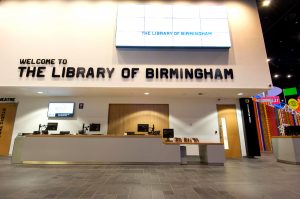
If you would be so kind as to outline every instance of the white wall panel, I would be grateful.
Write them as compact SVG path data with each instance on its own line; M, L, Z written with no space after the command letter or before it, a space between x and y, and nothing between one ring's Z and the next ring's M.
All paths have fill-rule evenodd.
M137 87L172 88L176 87L181 88L254 88L267 89L271 81L259 19L254 0L252 1L219 1L188 3L183 4L187 6L194 5L198 6L223 5L227 8L232 47L228 49L167 49L163 50L151 49L116 49L115 44L116 19L118 5L125 5L126 1L34 1L0 1L0 36L1 40L0 51L0 68L6 72L0 72L0 86L22 86L81 87ZM116 71L112 79L99 79L65 78L55 79L51 78L51 67L47 66L46 77L42 79L19 77L18 63L20 58L52 58L56 59L63 58L68 59L68 66L79 67L115 67ZM221 67L234 68L234 80L226 81L213 81L179 80L173 79L169 81L159 79L148 82L141 71L139 76L131 81L126 81L120 77L121 69L126 66L131 67L158 67L175 67L190 66L195 67L199 66L216 68ZM169 2L164 4L182 5L177 2ZM209 42L201 39L194 43ZM161 41L170 42L162 36ZM130 29L136 27L128 25ZM211 18L207 20L219 20ZM141 10L138 14L144 13Z

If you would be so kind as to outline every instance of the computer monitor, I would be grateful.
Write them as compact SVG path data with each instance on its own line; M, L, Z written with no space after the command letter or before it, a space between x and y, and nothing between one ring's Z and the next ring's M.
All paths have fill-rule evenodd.
M174 138L174 129L163 129L163 138L169 139L170 138Z
M286 126L285 129L285 135L289 136L296 135L294 136L299 135L300 135L300 126Z
M33 133L34 135L39 134L40 134L40 131L33 131Z
M89 131L100 131L100 124L98 123L91 123L89 127Z
M58 123L48 123L46 129L44 130L49 130L47 131L52 130L56 131L58 127Z
M70 131L60 131L60 135L69 135L70 133Z
M149 130L149 124L138 124L137 127L137 131L140 132L148 132Z

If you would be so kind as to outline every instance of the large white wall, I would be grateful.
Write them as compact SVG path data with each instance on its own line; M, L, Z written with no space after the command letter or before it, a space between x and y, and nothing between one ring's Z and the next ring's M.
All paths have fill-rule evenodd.
M229 25L232 44L231 49L115 49L115 37L117 6L124 3L136 3L140 1L7 1L0 1L0 37L1 41L0 50L0 65L2 72L5 67L5 72L0 73L0 86L73 87L116 87L193 88L252 88L267 89L271 81L259 18L254 0L228 1L176 1L158 2L169 4L218 5L225 5L228 11ZM44 78L19 78L18 61L23 58L35 59L42 58L51 58L55 59L64 58L68 60L68 66L79 67L115 67L115 74L111 80L105 79L60 79L54 80L48 75ZM172 80L160 79L149 81L142 75L128 82L122 79L120 73L121 67L140 67L142 74L145 67L181 67L232 68L234 72L234 80ZM157 1L146 1L146 3L157 3ZM49 75L51 67L47 67Z
M227 49L115 49L115 35L117 8L119 4L128 3L136 3L141 1L46 1L30 0L26 1L2 0L0 4L0 86L33 88L38 87L83 87L88 89L92 87L107 88L200 88L249 89L267 89L271 83L271 81L259 18L256 7L255 0L227 1L220 0L206 1L165 1L158 2L164 4L223 5L227 7L232 47ZM220 136L214 134L218 127L216 107L217 101L210 99L176 99L170 97L158 98L101 97L63 98L30 98L18 97L19 105L14 130L14 137L21 132L31 132L37 129L39 123L48 123L47 112L48 101L72 101L85 103L85 110L77 110L74 119L59 120L59 130L70 130L74 132L81 128L82 123L101 122L101 132L106 134L108 103L166 103L170 105L170 126L174 128L177 136L199 136L202 140L217 141ZM115 67L116 71L112 79L51 79L49 69L45 78L19 78L19 60L23 58L35 59L44 58L59 59L63 58L69 60L67 66L80 67ZM234 72L234 80L175 80L157 79L149 81L142 75L138 75L136 79L125 80L121 78L120 71L122 67L139 67L142 74L145 67L194 67L217 68L232 68ZM238 110L238 121L243 155L245 155L244 141L240 115ZM222 103L233 103L237 104L237 100L230 100ZM157 1L143 1L147 3L158 3ZM195 153L195 149L190 149L189 154Z
M17 112L13 133L10 153L12 152L13 144L15 137L20 133L30 133L38 129L39 124L46 124L49 122L58 122L58 131L68 130L73 133L77 133L82 128L82 124L97 123L101 123L101 134L107 134L108 114L108 108L110 103L131 103L169 104L169 115L170 127L174 128L175 136L182 137L197 137L204 141L219 142L219 135L218 120L216 108L216 103L221 104L236 104L238 108L238 100L224 100L218 101L213 99L209 99L161 98L155 98L148 96L146 97L135 98L127 97L102 97L50 98L18 98L19 102ZM75 117L68 119L55 120L47 118L48 103L53 101L66 102L76 102ZM245 155L244 138L240 114L238 111L237 116L239 123L239 131L242 149L242 154ZM188 153L189 155L197 154L197 147L188 147ZM78 103L84 103L84 109L78 109ZM218 134L214 133L218 130ZM50 132L54 134L58 132Z

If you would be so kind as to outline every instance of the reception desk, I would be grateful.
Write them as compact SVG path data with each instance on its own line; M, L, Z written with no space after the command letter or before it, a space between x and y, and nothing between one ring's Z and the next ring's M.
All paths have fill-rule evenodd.
M197 145L199 150L199 155L200 163L206 164L209 165L217 165L224 166L225 158L224 144L222 143L208 142L170 142L164 141L164 144L171 145L180 145L181 153L181 163L183 164L187 164L187 160L186 145Z
M300 136L273 136L272 139L272 143L273 153L275 156L278 162L288 163L293 164L300 164Z
M12 163L19 164L120 164L159 163L181 163L180 150L180 145L164 145L160 136L119 136L97 135L28 135L26 136L20 136L16 137L13 152Z

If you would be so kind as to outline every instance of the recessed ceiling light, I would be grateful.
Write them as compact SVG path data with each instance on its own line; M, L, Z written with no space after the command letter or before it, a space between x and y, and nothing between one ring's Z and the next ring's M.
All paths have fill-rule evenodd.
M271 3L271 0L264 0L262 3L263 8L264 7L268 7Z
M293 76L290 74L289 74L285 77L290 78Z
M43 94L45 92L40 91L36 92L39 94Z
M149 92L145 92L144 95L149 95L150 93Z
M277 78L279 77L279 74L273 74L275 75L272 77Z
M270 62L272 60L269 58L268 57L267 62Z
M236 95L240 96L245 95L243 93L239 93Z

